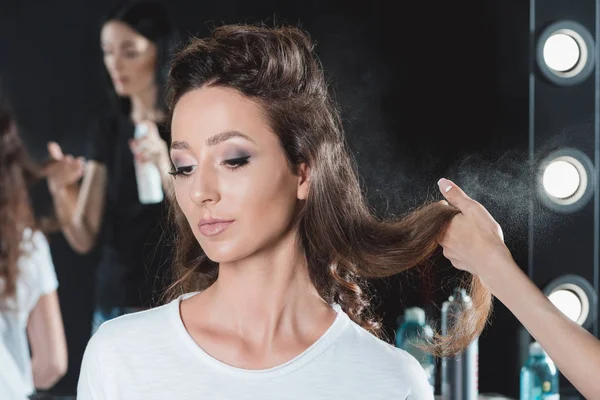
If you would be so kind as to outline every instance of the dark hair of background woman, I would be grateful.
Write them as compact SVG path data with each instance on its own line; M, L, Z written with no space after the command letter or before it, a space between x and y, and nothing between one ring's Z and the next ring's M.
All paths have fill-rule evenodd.
M161 110L166 111L165 95L166 82L170 64L174 51L180 41L180 37L170 16L170 12L162 1L154 0L134 0L119 4L115 9L108 13L102 21L101 27L110 21L120 21L128 25L134 30L152 42L157 46L157 58L156 81L158 89L157 105ZM119 97L114 90L106 70L106 83L110 89L110 96L118 106L119 111L125 114L129 114L131 106L128 97Z

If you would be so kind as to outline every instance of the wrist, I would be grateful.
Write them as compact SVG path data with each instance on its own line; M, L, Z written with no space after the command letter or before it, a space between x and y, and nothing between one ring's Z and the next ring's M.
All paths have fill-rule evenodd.
M65 200L69 198L74 189L76 184L66 185L55 185L49 184L49 190L52 196L56 199L61 200L65 199Z
M482 266L481 271L478 275L483 284L497 297L502 293L505 288L513 282L515 275L522 272L517 264L515 263L509 250L504 245L489 253L488 259Z
M48 188L52 196L59 197L63 196L66 189L64 185L60 185L55 183L50 180L48 180Z

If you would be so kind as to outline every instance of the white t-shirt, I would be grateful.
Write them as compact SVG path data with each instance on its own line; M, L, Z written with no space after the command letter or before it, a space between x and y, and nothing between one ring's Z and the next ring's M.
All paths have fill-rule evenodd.
M355 323L337 305L333 306L338 314L333 324L313 345L292 360L273 368L260 370L245 370L228 365L214 358L202 350L188 333L181 320L179 308L181 299L190 295L184 295L168 304L149 310L123 316L103 324L89 342L84 355L78 387L78 400L161 399L201 400L206 399L230 399L234 400L257 399L266 400L301 399L388 400L392 399L433 400L433 393L422 366L411 355L378 339Z
M44 235L38 231L33 232L28 228L24 232L24 239L21 244L23 254L18 261L19 274L16 283L16 294L6 301L6 307L0 309L0 394L4 391L29 395L33 393L34 389L29 349L26 331L29 315L41 296L51 293L57 289L58 284L48 243ZM3 289L4 280L0 277L0 293Z

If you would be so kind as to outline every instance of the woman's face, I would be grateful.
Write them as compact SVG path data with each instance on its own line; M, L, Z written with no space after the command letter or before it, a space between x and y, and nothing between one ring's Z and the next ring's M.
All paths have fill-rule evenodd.
M101 44L104 55L104 62L113 83L115 90L119 96L132 96L145 90L154 85L157 65L157 49L155 44L137 32L128 25L119 21L109 21L103 27L101 33Z
M308 191L305 165L301 166L297 175L291 170L277 136L268 126L258 105L233 89L214 87L204 87L187 93L177 103L173 111L171 158L177 174L174 183L176 199L199 243L209 258L216 262L230 262L239 260L275 244L290 228L297 202L306 198Z

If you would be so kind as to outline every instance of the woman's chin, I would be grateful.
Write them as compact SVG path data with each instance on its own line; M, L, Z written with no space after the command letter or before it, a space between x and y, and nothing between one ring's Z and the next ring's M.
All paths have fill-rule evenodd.
M210 246L202 247L202 249L207 258L213 262L221 264L222 263L234 263L247 257L256 252L252 249L241 249L236 246L227 246L223 242L221 246Z
M229 249L217 248L203 249L208 259L215 263L229 263L237 261L244 257L239 251L235 251L234 249Z
M130 90L122 85L116 85L115 84L114 89L116 93L119 97L130 97L132 94Z

